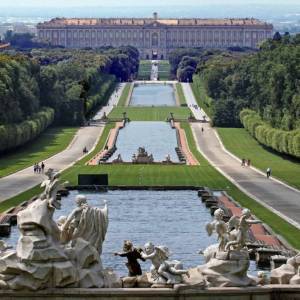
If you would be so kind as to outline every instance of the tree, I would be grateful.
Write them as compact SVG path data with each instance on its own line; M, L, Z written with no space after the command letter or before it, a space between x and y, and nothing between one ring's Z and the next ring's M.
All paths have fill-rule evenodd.
M182 68L181 70L181 68L177 70L177 77L179 81L184 82L192 82L193 78L193 74L195 73L195 69L193 67L189 66Z

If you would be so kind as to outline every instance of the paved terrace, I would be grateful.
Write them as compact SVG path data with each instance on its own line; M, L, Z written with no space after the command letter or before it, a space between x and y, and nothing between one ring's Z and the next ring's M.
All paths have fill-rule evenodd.
M45 162L46 169L52 168L60 172L70 166L83 157L83 148L86 147L90 153L96 144L103 130L104 125L95 123L94 125L90 126L81 127L77 132L69 146L63 151L43 161ZM40 174L34 174L33 170L33 166L32 166L0 179L0 202L15 196L41 183L44 179L46 175ZM104 107L95 115L94 120L100 119L105 111L106 115L112 110L113 106L117 104L124 88L125 84L121 83L119 87L118 91L113 93L110 98L107 106Z
M215 130L207 123L203 124L195 123L191 125L193 133L200 152L206 157L209 162L248 195L288 221L300 229L300 191L293 188L273 178L267 179L263 173L253 168L241 167L241 161L226 150L219 139ZM184 93L189 106L197 104L190 86L188 83L182 83ZM201 120L204 114L202 110L196 109L192 109L196 119ZM200 131L202 126L205 132Z

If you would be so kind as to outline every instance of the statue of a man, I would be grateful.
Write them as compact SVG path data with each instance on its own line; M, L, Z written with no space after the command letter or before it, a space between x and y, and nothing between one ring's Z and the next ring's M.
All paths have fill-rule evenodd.
M116 252L115 255L118 256L122 257L126 257L128 261L126 264L127 267L129 272L128 275L130 277L135 276L142 275L142 272L141 267L138 261L138 259L145 261L141 254L142 250L134 247L132 242L128 240L125 240L123 246L123 252Z

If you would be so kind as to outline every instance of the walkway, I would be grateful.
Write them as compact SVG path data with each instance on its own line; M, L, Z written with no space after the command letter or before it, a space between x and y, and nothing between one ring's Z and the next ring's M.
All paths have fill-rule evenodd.
M189 108L190 108L194 115L197 120L209 120L209 118L204 112L198 105L194 97L194 95L189 83L181 83L181 84L186 101Z
M179 137L179 143L183 153L184 153L188 165L193 165L191 166L199 165L199 163L197 159L195 158L193 154L190 150L186 136L185 131L185 130L180 127L180 123L179 122L175 122L174 125L174 129L175 127L178 131Z
M69 146L63 151L44 161L46 169L52 168L58 171L61 171L67 168L83 157L83 148L86 147L90 152L96 144L103 130L104 126L103 124L96 124L91 126L81 127L77 132ZM0 179L0 202L15 196L41 183L45 177L43 174L34 174L33 170L33 166L32 166ZM99 119L104 113L108 114L117 103L125 85L126 84L120 84L117 92L114 92L111 96L108 103L109 105L104 107L95 115L94 120Z
M300 229L300 192L278 181L267 179L264 175L252 168L242 167L240 161L234 157L224 149L213 128L207 123L201 124L195 123L191 125L200 152L206 157L209 162L247 194L251 197L270 209L277 214L296 226ZM196 102L190 86L184 84L183 88L188 104L196 104ZM199 119L199 114L195 114L195 118ZM202 126L204 128L204 132L200 131Z

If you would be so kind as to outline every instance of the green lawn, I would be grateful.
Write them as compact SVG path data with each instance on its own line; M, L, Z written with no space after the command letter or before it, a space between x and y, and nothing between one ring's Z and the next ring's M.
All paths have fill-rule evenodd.
M226 149L233 153L235 155L240 158L250 159L252 164L252 165L265 172L268 167L271 167L272 171L272 175L294 187L300 189L300 160L293 159L276 153L259 144L244 128L217 128L219 135L223 142Z
M183 91L181 83L176 83L176 88L179 101L180 105L186 105L186 101Z
M139 65L138 76L137 80L148 80L150 79L151 71L151 61L149 60L141 60Z
M209 97L206 92L205 89L203 82L198 75L194 75L193 78L193 83L191 83L191 87L193 91L195 98L199 107L201 107L210 118L212 117L213 111L212 98Z
M164 80L169 80L170 78L170 65L168 60L160 60L158 64L158 72L159 80L163 81Z
M190 114L189 108L185 107L123 107L115 107L112 111L108 116L109 118L114 119L123 118L123 112L127 112L127 117L132 121L166 121L167 118L170 117L170 112L173 112L175 118L182 119L187 119Z
M121 96L117 105L117 106L121 107L125 107L126 106L126 102L130 91L131 85L130 83L126 83L125 87L124 88Z
M0 156L0 178L16 172L32 165L36 162L40 162L44 160L65 149L69 144L73 138L78 128L64 127L54 127L48 129L37 138L26 145L8 154L4 154Z
M20 204L25 201L29 200L33 197L41 193L44 190L39 186L41 185L38 185L30 189L15 196L0 203L0 213L1 213L7 210Z

